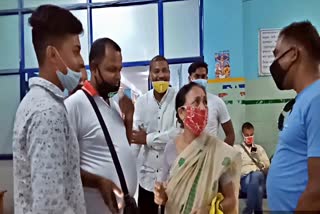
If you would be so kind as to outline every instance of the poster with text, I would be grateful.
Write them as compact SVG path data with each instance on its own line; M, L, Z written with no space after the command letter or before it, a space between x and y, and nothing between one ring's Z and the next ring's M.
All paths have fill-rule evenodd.
M216 78L220 79L229 78L231 74L230 59L230 55L229 51L221 51L217 53L215 53L215 74Z
M270 66L274 60L273 50L275 49L276 44L279 33L280 33L280 29L261 29L259 32L259 76L267 76L271 75L270 72Z

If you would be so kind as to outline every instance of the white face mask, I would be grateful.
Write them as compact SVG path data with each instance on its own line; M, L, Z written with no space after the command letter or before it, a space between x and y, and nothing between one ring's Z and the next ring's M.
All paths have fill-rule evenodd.
M80 81L82 75L81 72L76 72L71 69L66 65L64 61L61 57L58 51L57 52L57 53L62 62L65 66L67 70L67 72L68 73L64 74L59 70L57 68L57 74L58 78L60 81L63 87L69 91L70 92L75 89L78 85Z
M205 79L196 79L191 81L194 82L204 87L205 89L207 86L207 80Z

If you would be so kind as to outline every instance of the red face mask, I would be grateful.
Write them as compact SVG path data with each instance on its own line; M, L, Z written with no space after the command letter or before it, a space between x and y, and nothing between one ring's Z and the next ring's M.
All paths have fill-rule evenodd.
M205 128L207 124L208 116L208 109L200 109L199 107L187 106L185 107L186 111L186 117L184 121L184 125L195 135L198 136L202 133Z
M244 137L244 140L246 144L251 145L254 143L254 136L247 136L249 137Z

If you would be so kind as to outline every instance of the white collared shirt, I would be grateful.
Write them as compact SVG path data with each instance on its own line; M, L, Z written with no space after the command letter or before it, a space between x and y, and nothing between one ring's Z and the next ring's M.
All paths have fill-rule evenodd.
M121 187L117 172L110 152L101 127L96 115L88 99L82 90L81 89L64 101L68 110L69 116L75 129L80 146L81 168L90 173L104 177L111 180L121 189ZM137 185L137 178L136 159L131 149L127 139L125 126L120 114L119 113L119 107L116 101L118 99L110 99L110 106L101 97L97 95L93 97L101 113L109 132L119 159L126 181L129 193L132 197L135 193ZM87 213L103 214L107 214L111 213L104 201L98 189L89 188L85 187L84 190L85 202L86 200Z
M206 131L214 136L217 136L219 127L219 125L223 124L227 122L231 119L227 109L226 105L222 99L215 95L210 93L207 93L208 113L208 122L206 127Z
M13 139L13 157L14 191L15 213L20 214L32 213L35 214L44 214L48 213L57 214L82 214L86 213L81 180L80 176L79 151L79 146L72 128L69 123L66 110L63 102L64 96L62 91L56 86L43 78L35 77L29 80L30 90L24 98L18 108L15 121Z
M169 88L159 104L155 98L153 89L147 92L147 93L137 99L135 106L134 121L133 127L136 131L140 127L146 130L147 136L147 144L142 146L140 145L133 145L135 148L136 155L137 157L142 147L142 165L139 172L140 185L145 189L152 192L154 188L154 182L161 179L163 163L163 155L166 144L176 136L179 131L177 127L175 105L176 92L173 88Z

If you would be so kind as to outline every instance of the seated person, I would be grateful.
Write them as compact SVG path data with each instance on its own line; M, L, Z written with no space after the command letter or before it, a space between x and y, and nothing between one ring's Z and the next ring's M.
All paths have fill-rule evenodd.
M189 213L200 213L209 214L210 206L213 199L220 193L224 196L220 208L225 213L237 213L237 207L240 177L241 159L241 154L232 147L221 141L215 137L203 132L207 124L208 116L207 98L205 89L201 86L193 82L191 82L180 89L176 97L176 102L175 106L178 121L181 125L181 132L177 137L167 144L164 153L164 163L162 180L168 185L163 185L157 182L155 188L155 202L159 205L165 205L166 214Z
M254 144L254 128L252 124L247 122L242 125L242 132L244 141L239 145L234 146L241 152L242 156L241 181L241 192L247 194L246 208L243 211L244 214L258 213L262 213L262 202L264 194L265 184L265 175L267 172L270 165L270 162L266 153L262 146Z

